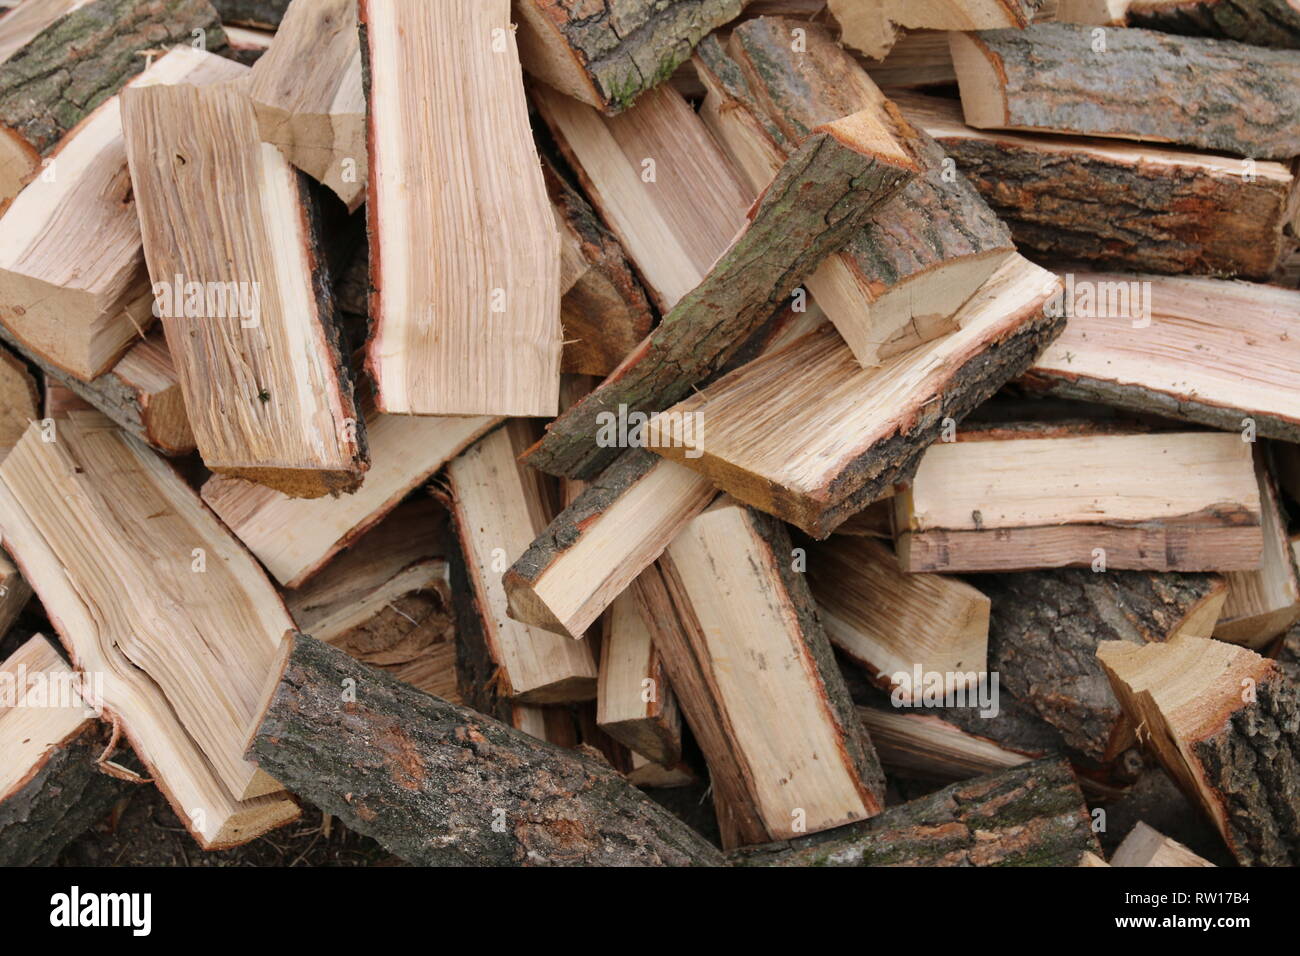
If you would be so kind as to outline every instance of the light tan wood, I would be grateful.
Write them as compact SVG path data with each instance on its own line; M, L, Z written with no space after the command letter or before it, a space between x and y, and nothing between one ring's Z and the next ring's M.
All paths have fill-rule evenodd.
M668 767L657 764L633 750L631 754L632 769L625 774L628 780L636 786L646 788L672 788L689 786L697 782L698 778L688 764L681 763Z
M27 347L58 368L85 381L110 371L153 321L153 299L141 246L140 226L127 163L119 95L105 101L64 139L42 173L23 189L0 220L0 321ZM233 80L245 73L244 68L225 58L182 46L167 53L128 85L128 89L181 83L204 84Z
M956 84L956 77L946 32L930 30L903 31L883 59L865 61L867 72L879 86L892 88L920 88Z
M1111 865L1096 854L1089 851L1082 854L1078 865L1081 867L1108 867Z
M597 689L596 723L609 735L656 764L672 767L679 762L681 754L681 721L676 700L664 674L662 664L632 591L624 591L611 605L605 617Z
M0 551L0 638L5 635L31 599L33 592L31 587L22 576L10 558Z
M1139 821L1124 839L1111 858L1110 865L1117 867L1211 867L1215 866L1180 843L1163 835L1143 821Z
M870 734L884 766L905 770L936 780L959 780L994 772L1027 762L1034 758L1003 747L991 740L974 735L933 715L914 713L900 713L873 707L858 707L857 712Z
M524 550L552 519L558 503L558 492L547 477L517 462L517 456L537 438L529 423L517 419L486 436L449 464L447 471L453 513L489 653L499 669L503 695L528 703L552 703L589 700L596 695L597 666L589 643L518 622L508 615L506 590L502 579L512 556Z
M352 495L320 499L294 499L266 487L238 479L215 476L203 485L202 498L261 562L279 583L292 589L300 586L342 549L391 511L406 495L499 421L488 417L424 419L406 416L370 415L367 434L373 464L361 489Z
M1122 26L1133 0L1055 0L1054 7L1050 19L1061 22L1108 26ZM1035 22L1046 21L1050 17L1035 15Z
M257 566L168 465L97 413L73 412L58 424L58 441L45 441L35 425L0 466L0 528L10 552L39 596L79 670L102 675L104 703L196 839L208 847L240 842L298 815L297 806L277 793L279 784L243 757L267 680L278 666L282 637L294 625L278 595Z
M86 4L91 0L33 0L19 4L0 21L0 64L8 59L45 29L68 13Z
M356 0L297 0L289 5L267 52L255 63L246 88L255 108L261 140L276 145L291 163L334 191L352 212L364 201L367 177L366 136L366 105L363 87Z
M552 416L557 413L562 337L560 317L560 242L532 139L508 0L448 0L433 5L396 0L363 0L361 8L369 48L370 78L368 219L371 245L371 334L367 360L382 412L414 414Z
M16 444L32 422L38 418L39 398L35 382L27 368L20 360L6 349L0 349L0 460Z
M842 43L876 60L886 57L896 42L897 31L889 18L884 4L873 0L828 0L827 7L840 26Z

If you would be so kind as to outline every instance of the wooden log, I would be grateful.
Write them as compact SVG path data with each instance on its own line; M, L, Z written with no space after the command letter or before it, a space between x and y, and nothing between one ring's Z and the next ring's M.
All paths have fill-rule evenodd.
M367 423L372 466L360 491L346 497L319 499L295 499L267 487L238 479L215 476L203 485L202 498L283 587L297 588L326 565L331 558L395 508L405 496L500 421L489 418L428 419L371 414Z
M371 254L371 334L366 361L382 412L402 414L552 416L557 412L561 352L559 238L532 140L508 0L454 0L433 4L394 0L365 0L360 7L367 69L369 185L367 217Z
M182 387L187 411L203 461L214 472L249 479L292 495L309 498L358 488L368 463L363 424L354 402L350 376L341 354L306 184L279 151L258 141L252 107L237 85L153 86L126 89L122 98L122 119L146 257L167 342Z
M708 762L724 847L760 842L843 825L881 811L884 780L868 736L857 719L802 575L792 569L792 549L783 525L723 497L678 534L656 566L640 575L633 588L684 715Z
M1057 22L1109 26L1123 26L1128 22L1126 14L1134 0L1043 0L1033 18L1033 22Z
M51 866L67 844L80 836L109 811L128 785L101 771L96 761L104 749L93 705L79 692L83 684L44 637L36 634L0 665L0 751L6 756L0 771L0 866Z
M0 551L0 639L5 636L28 604L33 594L32 588L22 576L10 558Z
M245 89L254 106L261 140L276 145L293 165L331 189L352 212L365 200L367 176L366 139L366 103L363 89L356 3L351 0L304 0L289 7L268 52L257 61Z
M1163 835L1143 822L1139 822L1130 832L1113 855L1109 865L1119 867L1214 867L1212 863L1199 856L1180 843Z
M1291 442L1300 441L1300 403L1286 386L1300 373L1300 345L1291 335L1292 320L1300 308L1300 292L1264 285L1210 279L1140 275L1079 273L1068 276L1061 306L1071 313L1064 332L1027 373L1024 383L1033 393L1096 401L1123 408Z
M198 35L207 50L220 53L226 42L219 21L208 0L102 0L76 5L56 0L42 4L27 4L22 16L10 15L0 29L0 212L42 167L42 157L48 157L64 136L149 65L147 52L160 52L175 44L191 44Z
M749 222L699 286L674 307L654 333L593 393L550 425L544 439L526 456L529 464L549 473L589 479L614 458L618 450L597 445L597 430L604 413L618 415L621 407L638 412L657 412L683 397L695 383L726 362L826 256L844 245L876 206L896 194L919 170L914 160L892 132L878 126L870 114L856 114L819 129L792 156L752 210Z
M1224 38L1258 46L1300 49L1300 4L1293 0L1130 0L1127 22L1131 26L1184 35Z
M568 96L611 115L628 108L642 94L668 80L706 34L739 16L746 0L662 0L652 3L641 0L596 8L577 7L555 0L521 0L515 11L519 17L520 53L525 68L531 75Z
M234 23L266 29L274 29L280 24L292 0L215 0L214 5L221 17L223 23Z
M869 732L882 764L890 772L901 772L944 781L967 779L1029 762L1032 757L971 733L932 714L907 714L878 707L859 706L856 711Z
M681 760L681 718L676 699L666 678L661 658L654 646L650 630L643 618L633 593L626 591L612 603L605 618L602 635L595 721L603 731L635 752L664 767L676 766Z
M1118 269L1267 279L1287 255L1300 228L1297 180L1288 165L1092 138L1030 135L976 129L963 123L959 105L952 101L892 89L890 94L910 120L933 136L1009 227L1019 247L1050 259L1091 260Z
M302 635L285 641L289 654L249 753L284 778L295 791L358 832L374 837L393 853L419 865L717 865L719 853L681 822L646 798L601 761L547 744L472 711L424 694L352 660L342 652ZM338 689L346 679L357 682L356 701L343 703Z
M450 463L446 472L450 490L449 509L453 516L469 574L475 607L481 619L489 652L498 669L501 694L521 702L540 704L588 700L596 696L597 669L590 643L520 623L507 615L507 593L503 578L509 556L520 552L544 529L558 508L558 491L546 477L517 463L517 455L535 439L536 432L527 421L515 420L482 439Z
M97 413L75 412L57 423L57 442L47 442L35 425L0 466L0 525L9 551L40 599L80 671L102 676L104 713L118 725L187 828L205 849L239 844L297 817L299 811L275 780L243 757L244 745L283 635L294 626L278 595L257 566L169 466Z
M1059 759L1044 759L952 785L920 799L892 807L868 821L814 835L733 852L729 857L734 864L749 866L1078 866L1084 854L1101 852L1083 796L1068 763Z
M1297 740L1300 712L1295 689L1287 683L1274 663L1246 649L1212 640L1183 638L1138 648L1125 642L1103 642L1097 653L1130 720L1141 729L1140 740L1151 749L1186 794L1208 814L1240 865L1294 866L1300 858L1300 750Z
M141 235L123 137L119 96L110 97L71 132L48 158L45 172L21 190L0 222L0 320L24 347L64 373L87 382L109 372L153 321L153 298L141 248ZM182 46L167 53L126 85L129 90L156 84L208 84L234 79L246 71L228 59Z
M1209 638L1228 593L1224 579L1217 575L1081 569L1061 569L997 575L981 575L973 579L992 601L988 663L989 672L997 672L1002 686L1060 731L1066 744L1096 762L1111 761L1132 745L1133 728L1127 724L1095 652L1103 641L1123 641L1137 646L1169 640L1181 634Z
M265 30L226 25L223 27L228 43L230 58L245 66L251 67L269 50L274 37L273 33Z
M35 382L24 363L6 349L0 349L0 460L19 441L31 423L39 417L39 396Z
M1115 435L1038 437L934 444L926 453L909 488L894 498L898 556L905 570L955 572L1071 567L1167 571L1245 571L1259 566L1263 544L1259 496L1249 446L1234 434L1198 432Z
M836 535L812 549L808 557L808 579L824 627L832 644L884 686L895 689L908 701L921 691L911 680L914 669L945 675L945 689L976 682L988 670L989 598L959 579L936 575L902 573L892 549L870 538ZM896 678L901 673L907 680L902 686Z
M1055 276L1017 257L999 270L960 312L960 331L894 358L878 369L863 369L833 329L812 333L723 377L651 421L646 430L652 451L702 473L736 498L790 522L816 538L824 538L849 517L910 476L930 442L938 438L946 421L958 421L1029 365L1060 330L1064 320L1045 315L1043 307L1060 284ZM705 431L687 436L685 426L700 423Z
M841 28L841 42L874 59L881 59L893 52L901 38L899 28L939 31L962 31L1025 27L1030 23L1042 0L890 0L829 0L827 7Z
M1026 30L990 31L978 34L951 34L952 51L967 123L978 128L1021 129L1180 144L1260 159L1287 160L1300 153L1300 57L1292 52L1129 29L1106 29L1103 49L1094 49L1093 27L1058 23L1033 26Z

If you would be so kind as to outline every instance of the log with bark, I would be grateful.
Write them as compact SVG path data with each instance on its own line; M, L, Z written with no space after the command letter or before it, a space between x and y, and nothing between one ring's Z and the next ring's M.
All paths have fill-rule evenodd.
M0 349L0 460L21 439L31 422L39 418L40 398L35 381L25 364L12 353L5 349Z
M596 722L603 731L632 750L665 767L677 766L681 757L681 718L676 698L666 677L661 657L654 646L652 636L633 593L629 589L614 601L605 617L601 641L597 698Z
M1300 3L1295 0L1130 0L1127 11L1127 22L1131 26L1184 35L1225 38L1259 46L1300 49Z

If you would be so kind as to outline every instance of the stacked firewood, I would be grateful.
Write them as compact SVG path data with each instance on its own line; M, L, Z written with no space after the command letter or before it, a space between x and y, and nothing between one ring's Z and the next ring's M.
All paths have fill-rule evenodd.
M1300 496L1300 9L1294 0L640 0L578 5L550 0L23 0L0 18L0 677L0 863L51 862L133 786L157 785L201 848L246 844L315 806L416 864L1289 866L1300 863L1300 544L1288 513ZM666 810L675 789L712 809L707 825Z

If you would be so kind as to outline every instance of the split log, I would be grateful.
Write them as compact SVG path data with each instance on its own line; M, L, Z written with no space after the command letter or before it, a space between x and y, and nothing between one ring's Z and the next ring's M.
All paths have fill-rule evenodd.
M601 761L550 745L461 707L424 694L352 660L342 652L302 635L286 639L288 656L249 753L307 799L358 832L374 837L392 852L418 865L717 865L720 854L692 830L645 797ZM356 700L344 703L338 689L354 680Z
M7 548L40 599L80 671L102 676L104 713L118 725L187 828L206 849L240 844L297 817L299 811L274 779L244 758L243 750L283 636L294 624L262 571L168 465L97 413L74 412L57 424L57 441L47 442L35 425L0 466L0 525Z
M290 5L267 53L257 61L245 89L254 106L261 139L278 147L292 164L335 192L351 212L365 200L367 173L366 142L366 103L363 88L356 0L302 0Z
M0 551L0 638L4 637L27 605L33 594L32 588L22 576L8 556Z
M283 587L297 588L328 563L331 558L395 508L403 498L500 421L492 418L447 418L432 419L371 414L366 429L373 462L360 491L341 498L296 499L258 484L216 475L203 485L202 498Z
M1289 388L1300 374L1300 342L1293 334L1294 317L1300 313L1300 292L1271 286L1200 278L1115 274L1074 273L1067 277L1062 306L1070 315L1064 332L1029 371L1024 382L1032 392L1095 401L1132 410L1290 442L1300 442L1300 399Z
M611 606L605 618L601 646L597 699L596 722L603 731L635 752L662 766L673 767L681 761L681 719L676 699L666 678L662 661L633 594L626 590Z
M273 33L263 30L225 25L224 30L228 43L230 58L247 67L251 67L269 50L274 37Z
M534 77L574 99L612 115L629 107L641 94L667 81L705 35L739 16L747 0L637 0L594 8L578 7L555 0L520 0L515 11L519 18L520 50L525 69Z
M939 780L961 780L1013 767L1030 761L1033 757L1006 747L992 740L978 736L931 714L906 714L877 707L858 706L857 713L869 732L882 764L887 769Z
M92 701L81 695L82 683L43 636L35 635L0 665L0 751L5 758L0 768L0 866L51 866L67 844L77 838L104 816L127 789L126 784L101 771L96 761L104 750Z
M708 762L724 847L735 847L835 827L873 815L882 809L883 777L869 739L855 713L802 575L792 569L792 547L783 525L723 497L678 534L655 568L646 570L633 587L683 714Z
M878 60L892 52L899 37L899 27L910 29L920 28L936 31L962 31L1025 27L1030 23L1043 0L913 0L829 0L828 8L841 27L841 42Z
M1300 57L1292 52L1130 29L1106 29L1103 40L1094 41L1091 27L1059 23L975 34L950 34L966 122L978 128L1020 129L1174 143L1262 159L1287 160L1300 153Z
M158 53L175 44L192 44L196 31L207 49L219 53L226 43L218 18L208 0L101 0L75 5L59 1L27 4L23 14L7 16L0 30L0 211L36 173L54 148L76 126L149 65L148 52Z
M869 75L881 88L921 88L952 85L957 82L946 31L909 31L896 40L883 59L866 61L865 65Z
M1130 26L1183 35L1224 38L1258 46L1300 49L1300 3L1295 0L1131 0L1128 9L1128 22Z
M31 423L39 417L39 396L35 382L24 363L6 349L0 349L0 459L19 441Z
M1131 722L1142 729L1140 737L1188 796L1198 803L1217 828L1240 865L1295 866L1300 859L1300 701L1274 663L1246 649L1213 640L1182 638L1174 641L1137 647L1123 642L1103 643L1097 653Z
M1067 746L1098 762L1111 761L1132 745L1133 728L1127 724L1095 652L1103 641L1124 641L1137 646L1169 640L1181 634L1209 638L1228 592L1224 580L1217 575L1062 569L982 576L972 579L992 601L988 669L997 673L1003 686L1061 733Z
M533 144L508 0L447 0L434 4L392 0L361 0L368 105L369 196L366 209L371 253L370 337L367 362L381 412L405 414L551 416L557 412L561 352L559 238Z
M1112 857L1109 865L1117 867L1214 867L1212 863L1199 856L1180 843L1163 835L1143 822L1139 822L1122 842Z
M1085 259L1122 269L1267 279L1286 257L1300 229L1296 176L1283 164L1088 138L1032 135L978 130L963 123L959 105L952 101L898 91L890 93L908 118L935 139L1009 227L1019 247L1052 259Z
M939 443L927 450L910 487L895 497L895 525L900 562L907 571L967 572L1072 567L1167 571L1226 571L1258 568L1262 553L1261 507L1249 445L1234 433L1165 433L1039 437Z
M358 488L368 463L363 426L355 404L349 372L341 354L318 236L313 231L311 198L304 181L277 150L258 141L252 107L236 84L215 86L153 86L126 89L122 97L122 120L145 253L168 346L182 386L187 412L203 462L214 472L248 479L295 496L310 498Z
M1040 0L1039 10L1034 14L1034 22L1058 22L1107 26L1123 26L1128 22L1126 15L1134 0Z
M959 331L894 358L878 369L863 369L833 329L808 334L786 348L753 361L654 418L646 428L651 450L700 472L736 498L791 523L817 538L824 538L842 522L910 476L930 442L939 437L946 421L958 421L1031 364L1065 321L1045 314L1043 308L1060 284L1055 276L1015 256L960 310ZM684 432L701 414L707 431L702 441Z
M597 669L590 643L520 623L507 615L507 593L503 578L509 555L519 553L543 530L558 507L558 491L549 478L518 463L517 455L535 439L536 432L527 421L515 420L483 438L449 464L446 475L450 489L448 508L453 516L469 574L475 610L480 618L489 653L497 668L501 694L521 702L541 704L588 700L596 696Z
M906 700L920 690L912 685L913 669L946 675L945 687L976 682L987 671L990 600L975 588L953 577L903 573L891 548L866 537L834 536L812 550L808 557L808 579L825 630L833 645L884 686L898 690Z
M950 786L920 799L891 808L868 821L793 840L740 850L730 854L734 864L752 866L1078 866L1084 854L1101 852L1083 796L1067 762L1049 758Z
M46 172L22 189L0 222L0 321L25 348L64 373L86 382L109 372L153 320L153 298L141 248L140 228L123 137L119 95L105 101L67 136L47 160ZM206 84L231 80L246 72L228 59L183 46L167 53L125 87L130 90L157 84Z
M698 287L677 304L659 326L597 390L550 425L545 438L527 455L528 464L550 473L589 479L617 456L617 449L599 447L596 434L604 413L659 411L683 397L697 381L721 367L783 302L802 279L847 242L880 203L894 196L919 170L913 158L892 131L881 128L869 112L848 117L815 131L789 160L751 212L749 222Z

